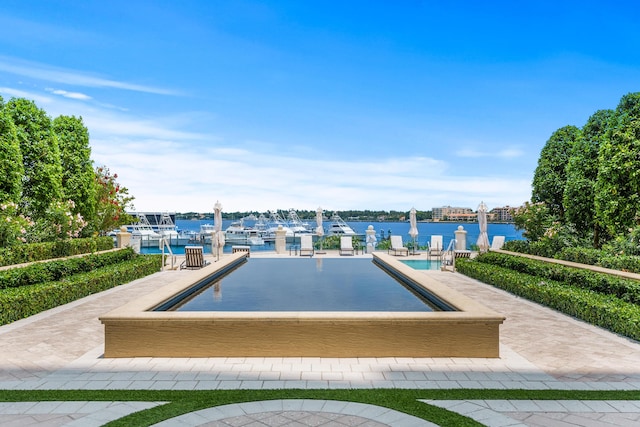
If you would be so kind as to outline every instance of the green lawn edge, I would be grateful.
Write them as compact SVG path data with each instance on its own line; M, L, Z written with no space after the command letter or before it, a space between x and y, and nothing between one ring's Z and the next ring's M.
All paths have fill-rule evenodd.
M0 390L0 401L5 402L38 401L136 401L169 402L159 406L134 413L105 424L107 427L135 426L148 426L187 413L203 409L222 405L255 401L290 399L332 400L364 403L388 408L424 419L442 426L481 426L482 424L456 413L418 401L420 400L486 400L490 399L509 400L640 400L640 391L616 390L543 390L465 389L272 389L270 390L131 390Z

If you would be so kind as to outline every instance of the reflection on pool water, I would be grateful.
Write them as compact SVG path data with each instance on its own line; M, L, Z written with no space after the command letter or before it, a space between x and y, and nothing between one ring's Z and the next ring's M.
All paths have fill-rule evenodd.
M416 270L440 270L442 264L440 260L401 260L401 262Z
M303 259L251 259L221 278L217 279L189 298L171 309L178 311L387 311L413 312L418 311L438 311L424 298L419 296L405 285L389 275L370 260L365 259L307 258Z

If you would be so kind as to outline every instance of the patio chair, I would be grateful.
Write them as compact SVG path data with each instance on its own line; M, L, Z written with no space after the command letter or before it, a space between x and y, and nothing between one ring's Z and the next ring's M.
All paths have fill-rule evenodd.
M307 256L312 257L314 254L314 250L312 238L312 235L308 234L309 235L301 235L300 238L300 256Z
M505 241L505 236L494 236L492 240L492 244L491 245L490 250L497 250L501 249L504 245Z
M353 240L351 236L341 236L340 240L341 244L339 251L340 256L341 255L354 255L354 253Z
M409 253L408 248L404 247L402 239L403 238L399 235L392 235L391 237L390 235L391 245L389 249L389 253L393 253L393 255L401 255L408 256Z
M428 245L428 257L434 256L438 257L442 256L443 252L443 235L432 235L430 242Z
M180 264L180 269L198 269L203 267L209 264L209 261L205 260L204 257L203 246L185 246L185 260Z

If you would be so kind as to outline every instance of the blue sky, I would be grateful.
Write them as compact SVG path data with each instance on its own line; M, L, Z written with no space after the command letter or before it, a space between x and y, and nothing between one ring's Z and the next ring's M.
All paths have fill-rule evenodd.
M299 208L408 210L447 205L475 208L483 200L491 207L517 206L530 198L532 178L541 148L555 130L566 125L583 126L591 114L600 109L614 108L625 93L640 91L640 4L634 1L206 1L35 1L5 0L0 3L0 96L31 98L52 117L62 114L81 116L89 130L95 165L107 165L136 198L135 209L211 212L216 199L229 211Z

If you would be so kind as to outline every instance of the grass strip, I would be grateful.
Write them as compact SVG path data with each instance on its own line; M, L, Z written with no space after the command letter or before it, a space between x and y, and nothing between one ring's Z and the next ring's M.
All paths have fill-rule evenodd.
M441 426L481 426L482 424L456 413L420 402L417 399L438 400L640 400L640 391L603 390L515 390L493 389L344 389L337 390L298 389L280 389L276 390L204 390L200 391L146 390L0 390L0 402L41 401L165 401L170 403L131 414L105 425L111 427L132 426L146 426L190 412L221 405L254 401L289 399L306 399L348 401L376 405L412 415L435 423Z

